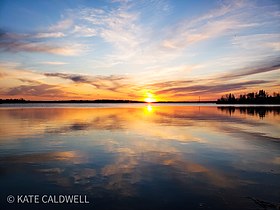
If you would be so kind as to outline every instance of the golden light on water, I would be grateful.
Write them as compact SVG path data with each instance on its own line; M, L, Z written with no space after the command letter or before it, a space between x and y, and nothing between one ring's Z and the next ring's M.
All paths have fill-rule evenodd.
M152 112L153 110L152 104L151 106L149 103L149 106L148 104L146 108L148 112Z

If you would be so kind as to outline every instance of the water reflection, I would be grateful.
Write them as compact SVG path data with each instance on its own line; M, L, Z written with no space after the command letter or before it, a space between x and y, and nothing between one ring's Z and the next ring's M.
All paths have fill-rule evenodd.
M245 199L246 196L277 202L280 186L279 176L280 172L279 124L280 119L278 111L265 111L265 117L260 120L258 116L249 114L246 109L229 114L226 109L214 107L180 106L155 106L150 105L142 107L108 108L52 108L0 109L1 124L0 147L0 182L3 193L1 198L10 194L23 193L43 194L48 193L64 193L87 194L94 205L78 207L84 209L175 209L253 209L258 206L249 199ZM59 206L52 206L52 209L59 208Z
M256 115L260 117L260 118L264 118L269 112L270 114L272 113L275 115L279 115L280 113L280 107L276 106L264 107L265 106L253 107L244 107L224 106L222 107L217 107L223 112L225 112L231 115L235 113L235 111L239 111L240 114L251 115Z
M147 107L147 111L150 112L154 111L153 110L153 108L151 104L149 104L145 107Z

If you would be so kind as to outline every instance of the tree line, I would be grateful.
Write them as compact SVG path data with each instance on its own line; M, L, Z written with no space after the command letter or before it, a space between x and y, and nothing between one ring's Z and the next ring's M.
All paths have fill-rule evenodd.
M219 99L217 101L218 104L280 104L280 94L278 93L273 93L273 95L269 95L265 90L260 90L257 92L253 92L239 95L239 97L235 97L235 95L231 93L227 94Z

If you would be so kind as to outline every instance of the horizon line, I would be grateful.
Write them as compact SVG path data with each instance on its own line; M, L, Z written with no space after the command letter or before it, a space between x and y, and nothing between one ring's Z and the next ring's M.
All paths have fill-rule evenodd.
M20 99L0 99L1 102L22 103L41 103L39 102L46 103L80 103L78 102L87 103L216 103L217 101L218 100L214 100L196 101L160 101L148 102L140 100L136 100L120 99L96 99L92 100L84 99L79 99L59 100L27 100L22 98Z

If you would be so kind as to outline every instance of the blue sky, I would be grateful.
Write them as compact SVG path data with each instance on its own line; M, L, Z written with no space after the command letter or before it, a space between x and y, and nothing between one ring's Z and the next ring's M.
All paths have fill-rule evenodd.
M214 99L230 91L236 94L265 88L269 92L279 92L280 13L280 1L189 1L145 0L63 1L54 0L42 1L4 1L0 2L0 28L1 32L0 49L0 96L16 98L21 97L29 99L93 99L100 98L123 99L133 99L140 100L148 95L158 100L192 100L200 97L205 100Z

